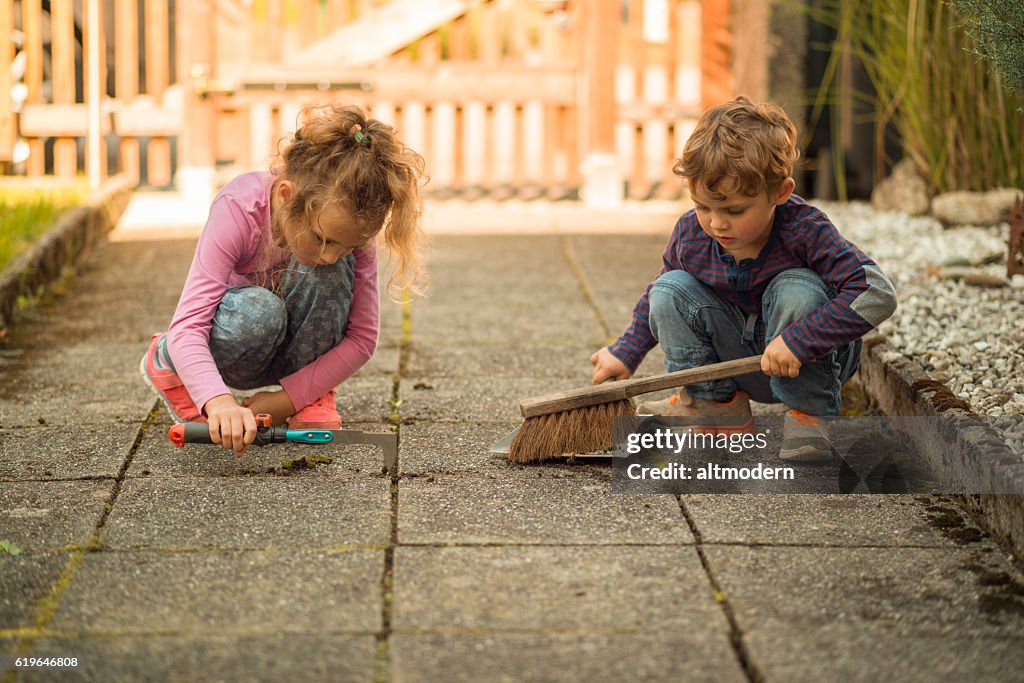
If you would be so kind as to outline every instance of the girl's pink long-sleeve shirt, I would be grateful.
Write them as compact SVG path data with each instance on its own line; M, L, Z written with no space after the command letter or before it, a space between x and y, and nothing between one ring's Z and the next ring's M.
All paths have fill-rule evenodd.
M209 339L212 320L227 289L237 285L262 284L269 278L268 268L290 258L290 253L272 244L270 225L270 193L273 177L268 171L242 174L226 185L213 201L207 221L198 241L195 255L167 335L168 350L176 371L196 405L201 409L212 397L230 393L216 366L209 348ZM354 252L356 262L352 302L344 337L339 344L305 367L278 381L297 409L301 409L348 378L365 364L374 353L379 333L379 301L376 248L372 240L368 245Z

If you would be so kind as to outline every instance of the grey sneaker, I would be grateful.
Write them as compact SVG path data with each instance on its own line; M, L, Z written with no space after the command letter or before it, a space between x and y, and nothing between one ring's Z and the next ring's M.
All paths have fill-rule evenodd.
M803 462L824 462L831 461L833 457L831 443L829 439L826 421L819 417L810 415L794 410L790 410L785 414L782 445L779 455L780 459L785 460Z
M641 403L636 410L639 415L651 415L669 417L694 418L707 418L706 424L702 424L698 421L692 425L694 431L708 433L754 433L754 422L751 411L748 394L739 389L729 401L723 402L695 398L686 393L685 389L681 389L678 393L661 400Z

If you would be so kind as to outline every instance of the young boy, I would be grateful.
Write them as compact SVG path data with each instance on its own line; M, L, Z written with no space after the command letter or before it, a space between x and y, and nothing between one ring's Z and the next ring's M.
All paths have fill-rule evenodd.
M696 418L746 420L743 429L753 429L749 400L788 405L780 459L821 462L833 457L822 417L838 415L841 387L858 367L861 348L860 337L892 315L897 304L892 284L870 258L841 236L825 214L794 194L792 170L798 155L795 127L779 107L740 98L705 111L672 171L687 181L695 207L679 219L664 251L662 271L636 303L631 324L617 341L592 355L593 382L629 378L654 344L661 343L669 372L762 353L762 373L690 385L666 400L641 404L640 413Z

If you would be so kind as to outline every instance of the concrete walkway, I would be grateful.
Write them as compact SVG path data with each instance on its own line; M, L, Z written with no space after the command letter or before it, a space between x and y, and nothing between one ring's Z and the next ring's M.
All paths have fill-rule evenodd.
M620 234L436 235L430 297L406 307L386 302L378 356L338 392L345 424L368 429L399 428L399 475L382 476L379 451L360 447L276 446L253 450L241 461L214 447L173 448L165 436L171 421L137 374L149 334L167 326L191 258L193 241L123 232L97 252L64 297L34 313L0 348L0 537L22 550L17 556L0 551L0 653L79 657L77 669L9 673L7 680L440 681L1012 681L1024 670L1024 592L1012 561L946 498L921 496L631 496L612 494L607 463L514 466L487 453L489 445L518 424L519 398L587 383L590 354L625 325L637 294L657 269L666 231L628 230ZM283 462L314 453L331 456L333 463L299 471L282 469ZM659 372L660 355L652 354L642 371Z

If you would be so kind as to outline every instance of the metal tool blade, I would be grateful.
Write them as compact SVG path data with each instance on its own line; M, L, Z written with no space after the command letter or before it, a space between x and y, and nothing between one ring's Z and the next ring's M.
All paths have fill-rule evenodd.
M340 444L361 444L378 446L382 451L384 468L390 472L395 472L397 463L398 451L398 434L394 432L367 432L350 429L329 430L333 436L333 443Z

